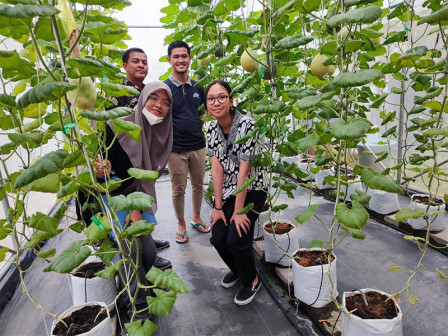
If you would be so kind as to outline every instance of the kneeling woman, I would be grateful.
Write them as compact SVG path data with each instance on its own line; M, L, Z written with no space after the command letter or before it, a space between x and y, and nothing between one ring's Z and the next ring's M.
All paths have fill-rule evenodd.
M251 167L251 162L259 152L259 145L256 137L252 137L242 144L236 144L237 140L245 136L255 128L253 120L240 114L233 105L233 99L230 95L231 89L228 83L223 81L213 81L206 90L206 109L216 120L209 125L206 134L208 151L211 158L213 183L215 202L211 216L212 236L210 241L231 271L222 279L221 284L224 288L230 288L240 280L242 286L235 297L234 302L239 305L246 305L252 301L261 285L261 281L257 276L254 257L252 253L252 248L255 223L265 202L267 185L265 173L262 167ZM235 196L235 191L240 188L248 177L255 177L254 183ZM251 203L255 204L253 209L246 214L240 215L236 213Z
M113 128L114 124L113 120L107 121L105 143L108 148L106 169L111 173L111 179L117 178L123 181L118 189L111 192L111 196L126 195L136 191L143 192L153 197L154 201L152 207L144 211L133 210L129 219L133 223L143 219L150 223L157 223L155 216L157 208L157 201L154 181L146 181L129 178L128 169L133 167L147 170L158 171L161 175L166 165L172 148L173 136L171 108L172 104L172 96L170 88L164 82L152 82L145 85L139 97L134 113L121 119L141 126L141 141L137 142L124 133L116 135ZM145 276L152 266L157 264L161 258L157 256L156 248L152 236L149 234L136 237L138 244L124 243L123 247L131 256L138 267L139 278L141 283L146 286L150 285ZM136 275L130 281L130 293L134 298L138 310L147 308L146 296L151 295L151 291L141 289L137 291ZM125 225L129 211L115 211L121 227ZM106 172L104 165L96 164L97 177L104 177ZM131 299L124 293L121 304L128 305ZM103 194L105 205L109 207L108 198ZM166 260L167 264L165 268L171 266L170 262ZM131 272L129 267L127 273Z

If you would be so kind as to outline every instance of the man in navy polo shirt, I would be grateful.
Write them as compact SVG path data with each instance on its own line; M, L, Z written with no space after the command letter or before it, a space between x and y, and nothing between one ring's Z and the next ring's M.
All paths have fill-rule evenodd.
M206 233L210 231L210 227L204 224L200 214L203 194L203 183L205 171L205 139L202 129L203 123L200 119L201 114L198 110L205 100L203 88L195 87L196 82L192 80L188 74L189 66L191 62L190 47L183 41L174 41L168 45L168 61L172 68L172 74L165 82L171 89L174 103L172 111L173 123L173 149L168 164L172 185L172 197L175 214L178 220L178 230L176 234L176 242L185 243L188 239L186 232L186 224L184 216L184 200L188 173L192 189L192 201L193 213L190 225L201 232Z

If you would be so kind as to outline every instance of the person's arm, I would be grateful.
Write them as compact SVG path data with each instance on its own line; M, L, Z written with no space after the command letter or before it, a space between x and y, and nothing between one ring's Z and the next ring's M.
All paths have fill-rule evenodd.
M237 212L243 210L247 192L247 186L243 191L236 195L235 206L233 215L230 222L234 222L238 232L239 236L242 237L242 231L246 235L249 231L251 223L249 219L246 214L238 215ZM241 187L246 179L249 175L251 167L251 162L245 161L241 161L239 170L238 175L237 185L237 189Z
M224 171L223 167L219 161L217 157L213 156L211 158L211 164L212 168L211 169L213 184L214 194L215 198L214 202L215 204L211 214L211 227L213 228L214 224L221 218L227 226L227 222L224 213L222 209L223 203L223 197L222 190L224 178Z

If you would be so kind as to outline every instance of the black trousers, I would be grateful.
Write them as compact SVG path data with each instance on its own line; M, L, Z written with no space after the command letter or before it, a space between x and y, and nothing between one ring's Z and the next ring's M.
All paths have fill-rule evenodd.
M215 247L222 259L233 273L238 274L241 282L243 286L250 286L256 276L256 271L255 262L252 250L255 223L259 216L258 214L264 206L267 194L263 191L248 191L246 197L244 206L254 202L253 210L246 214L251 223L250 229L247 234L242 233L242 237L239 236L234 222L230 223L230 220L234 212L236 196L232 196L225 200L222 208L228 224L226 227L222 219L216 222L212 230L212 236L210 239L211 244Z

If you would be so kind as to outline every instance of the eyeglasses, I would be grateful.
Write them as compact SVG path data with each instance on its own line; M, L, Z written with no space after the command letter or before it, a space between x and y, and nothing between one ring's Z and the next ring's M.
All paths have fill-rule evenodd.
M217 101L221 104L225 103L229 97L227 94L226 96L214 97L207 97L206 100L207 105L211 105L215 104L215 101Z
M156 106L159 102L165 108L169 109L172 105L172 104L166 101L162 101L156 96L150 95L148 99L150 99Z

